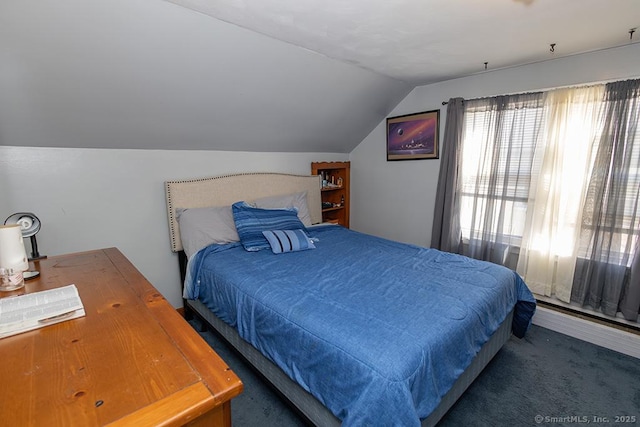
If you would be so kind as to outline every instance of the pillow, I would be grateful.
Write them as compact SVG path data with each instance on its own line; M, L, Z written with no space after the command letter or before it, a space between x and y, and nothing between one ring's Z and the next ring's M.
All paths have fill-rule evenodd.
M277 254L304 250L316 248L313 242L302 229L298 229L296 230L275 230L263 231L262 233L269 243L273 253Z
M268 230L292 230L299 229L306 231L305 227L299 219L295 208L285 209L263 209L253 207L242 201L232 204L232 210L236 228L241 242L246 251L254 251L271 248L269 243L261 232Z
M311 226L312 224L307 201L307 191L284 195L272 196L258 199L254 201L253 206L260 208L287 208L296 207L298 210L298 216L302 223L307 227Z
M239 237L235 227L231 206L225 206L223 207L216 207L194 208L186 209L180 208L176 209L176 218L178 222L180 230L180 234L183 248L188 258L201 249L212 244L223 244L240 241Z

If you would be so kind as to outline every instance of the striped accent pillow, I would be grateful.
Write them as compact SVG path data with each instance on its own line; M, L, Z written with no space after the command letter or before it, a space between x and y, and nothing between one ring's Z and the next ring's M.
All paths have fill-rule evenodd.
M295 208L277 209L262 209L253 207L244 202L237 202L232 205L232 209L235 225L241 242L246 251L256 251L270 248L269 243L262 232L268 230L293 230L298 229L306 231L305 227L299 219Z
M269 243L274 254L299 251L316 248L313 242L304 231L300 229L294 230L275 230L263 231L262 233Z

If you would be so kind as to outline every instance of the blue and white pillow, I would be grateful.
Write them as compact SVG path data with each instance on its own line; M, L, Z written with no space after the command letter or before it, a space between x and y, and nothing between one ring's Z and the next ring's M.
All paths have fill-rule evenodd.
M307 230L298 217L297 209L293 208L277 209L263 209L253 207L244 202L237 202L232 205L233 216L236 228L241 242L246 251L257 251L263 249L268 249L271 247L262 232L270 230L295 230L299 229L305 231Z
M269 243L274 254L299 251L315 248L315 244L307 235L304 231L300 229L294 230L273 230L263 231L262 233Z

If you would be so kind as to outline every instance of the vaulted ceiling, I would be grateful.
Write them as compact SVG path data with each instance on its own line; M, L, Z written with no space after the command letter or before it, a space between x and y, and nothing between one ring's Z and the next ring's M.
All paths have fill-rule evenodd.
M0 5L0 145L108 148L186 149L251 151L350 152L415 86L502 68L637 42L640 36L629 32L640 25L640 2L636 0L393 0L306 0L1 0Z
M347 63L351 63L387 76L421 85L485 71L484 62L492 70L612 47L629 43L629 29L640 26L640 2L633 0L402 0L385 1L352 0L168 0L216 18L320 53ZM635 39L640 40L640 32Z

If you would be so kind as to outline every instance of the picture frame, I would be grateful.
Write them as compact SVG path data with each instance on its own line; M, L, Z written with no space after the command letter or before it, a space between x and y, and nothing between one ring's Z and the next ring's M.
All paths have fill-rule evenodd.
M387 161L429 159L439 159L439 126L440 110L431 110L422 112L387 118L386 123L387 157Z

